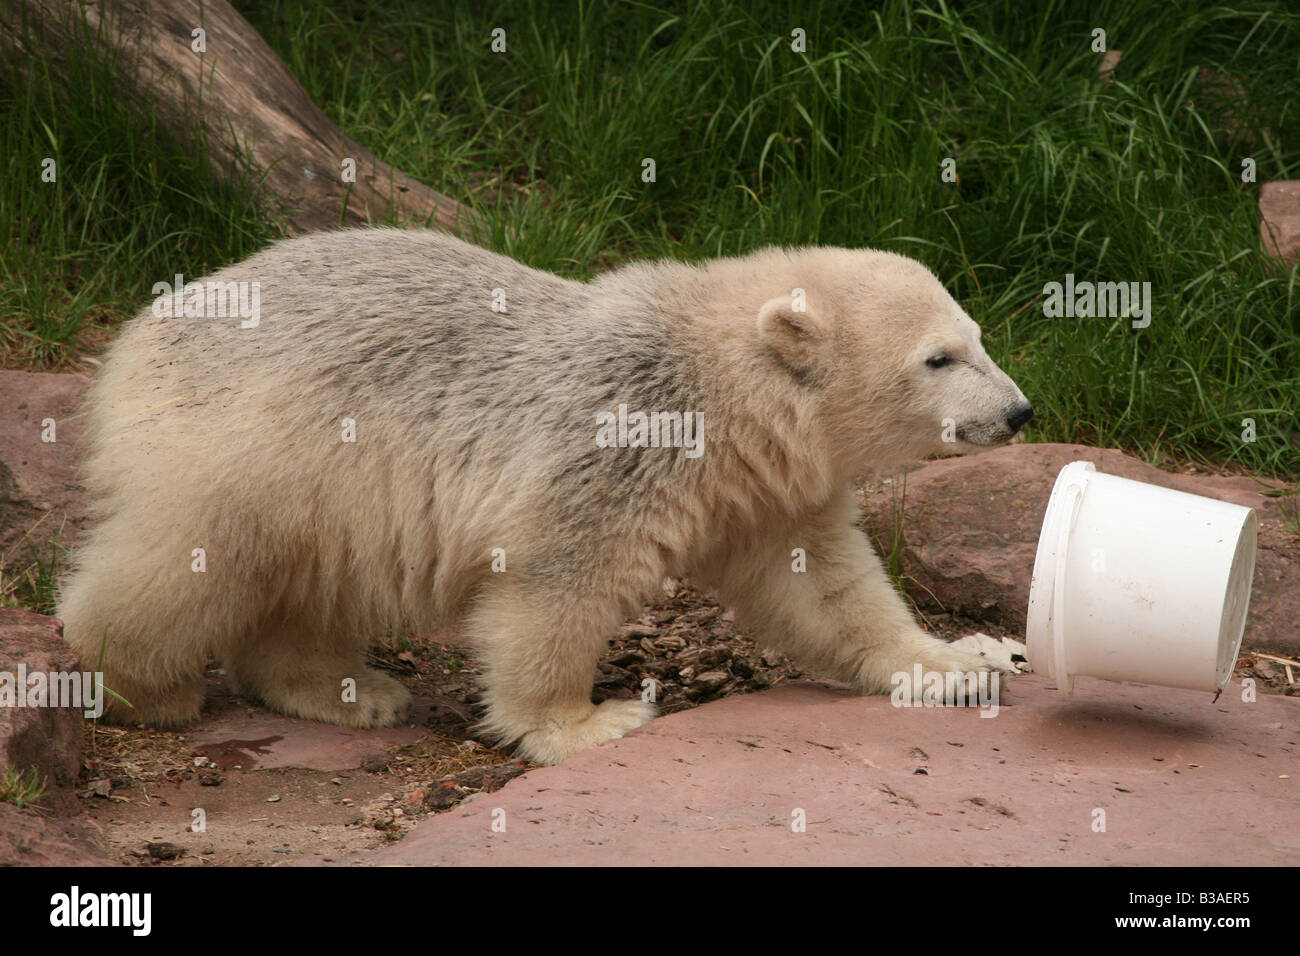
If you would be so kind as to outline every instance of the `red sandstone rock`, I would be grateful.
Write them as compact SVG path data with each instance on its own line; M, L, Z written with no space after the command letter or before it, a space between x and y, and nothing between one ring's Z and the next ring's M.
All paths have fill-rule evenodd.
M420 822L401 842L351 860L366 865L818 865L1241 865L1292 865L1300 852L1300 699L1269 695L1247 704L1234 683L1216 703L1209 694L1080 678L1073 701L1062 701L1043 675L1013 678L997 717L983 718L975 708L901 709L884 697L859 697L829 685L804 683L722 700L657 719L630 735L517 778L495 793L475 795L458 807ZM493 820L504 820L505 832L493 832Z

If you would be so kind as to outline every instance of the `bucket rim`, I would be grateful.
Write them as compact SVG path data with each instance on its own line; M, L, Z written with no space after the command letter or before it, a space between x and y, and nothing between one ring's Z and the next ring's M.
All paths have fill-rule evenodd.
M1064 699L1072 698L1074 679L1066 671L1064 650L1054 638L1055 609L1054 602L1058 575L1062 569L1058 545L1061 540L1062 522L1071 521L1077 509L1067 509L1067 487L1078 485L1081 499L1086 492L1090 477L1097 473L1096 464L1086 460L1075 460L1063 466L1057 476L1045 510L1032 573L1026 623L1027 658L1036 669L1045 664L1048 676L1056 680L1060 696Z

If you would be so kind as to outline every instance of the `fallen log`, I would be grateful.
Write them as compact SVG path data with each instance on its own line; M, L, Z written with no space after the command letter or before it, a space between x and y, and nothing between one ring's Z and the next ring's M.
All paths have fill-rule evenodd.
M274 214L290 234L397 219L435 226L474 241L480 234L480 220L470 209L376 158L326 116L256 30L224 0L96 0L84 3L55 0L0 0L0 45L21 64L27 57L44 56L55 71L92 44L112 51L111 61L123 83L124 93L153 103L160 122L179 137L201 135L215 169L223 178L237 174L255 182Z

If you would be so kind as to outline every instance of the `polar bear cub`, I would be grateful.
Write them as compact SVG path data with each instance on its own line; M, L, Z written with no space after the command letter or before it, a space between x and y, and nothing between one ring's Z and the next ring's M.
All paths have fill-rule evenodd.
M198 718L209 654L223 663L232 687L286 714L362 728L403 721L410 699L401 684L364 665L367 643L388 628L426 629L459 618L483 668L484 732L535 762L549 763L628 732L654 716L643 700L591 701L594 670L608 639L666 577L686 577L716 592L755 638L867 693L887 691L898 670L983 671L988 663L920 630L858 527L851 479L864 471L1005 442L1031 417L1027 399L981 348L979 329L925 267L895 253L834 248L773 249L691 265L667 261L626 266L584 283L566 280L435 232L369 228L288 239L211 277L206 289L185 287L181 317L151 307L125 327L86 398L91 446L84 472L98 513L61 595L67 638L88 662L104 657L105 683L134 705L109 701L109 717L172 727ZM255 283L261 312L256 321L212 313L210 288Z

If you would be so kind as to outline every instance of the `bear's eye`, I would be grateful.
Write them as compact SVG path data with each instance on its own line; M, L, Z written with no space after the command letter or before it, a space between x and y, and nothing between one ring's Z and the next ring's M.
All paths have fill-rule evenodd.
M952 363L951 357L944 355L937 355L927 359L925 364L930 368L935 369L942 368Z

